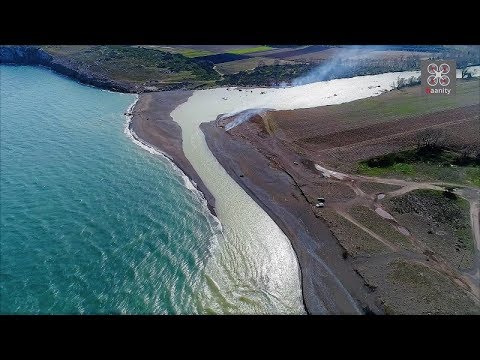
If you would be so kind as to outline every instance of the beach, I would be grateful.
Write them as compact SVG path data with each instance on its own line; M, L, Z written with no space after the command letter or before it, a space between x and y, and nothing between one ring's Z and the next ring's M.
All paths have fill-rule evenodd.
M297 256L301 270L303 295L307 310L310 314L371 312L382 313L364 287L362 279L354 272L350 264L342 258L342 250L326 225L312 210L312 206L304 197L303 191L289 172L283 168L276 166L249 142L244 141L240 138L229 135L221 128L212 123L201 124L208 145L212 152L229 174L269 215L289 238ZM283 159L278 161L285 167L292 163L293 159Z
M134 139L159 151L166 156L195 184L197 189L203 193L209 209L220 219L223 230L222 242L212 244L212 255L206 267L206 274L210 287L205 290L205 298L218 298L211 303L225 302L225 306L244 310L231 310L235 313L265 313L265 307L268 313L288 314L305 312L301 288L300 271L297 259L288 238L264 210L243 191L225 171L213 156L203 157L201 152L194 151L207 162L197 172L185 154L183 143L192 139L192 135L188 133L172 120L171 112L192 95L191 91L165 91L167 92L139 94L139 98L131 111L131 121L128 126ZM217 184L207 188L202 178L214 178ZM190 128L201 136L200 127ZM221 198L220 207L216 206L216 197ZM224 312L219 307L213 312ZM205 150L209 150L204 142Z
M140 94L138 100L131 111L131 120L128 126L132 134L138 141L145 142L149 145L157 149L175 163L179 168L195 185L205 198L209 209L215 216L215 199L203 182L184 154L182 146L182 136L181 129L171 118L170 113L180 104L186 101L192 93L191 91L178 91L170 91Z

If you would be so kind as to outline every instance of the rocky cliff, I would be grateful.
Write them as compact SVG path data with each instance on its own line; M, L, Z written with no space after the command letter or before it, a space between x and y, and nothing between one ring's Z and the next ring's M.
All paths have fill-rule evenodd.
M0 63L5 63L31 65L41 65L49 68L61 74L74 79L82 83L109 90L122 92L137 93L146 90L141 86L126 82L122 82L110 79L97 72L91 71L87 65L76 62L69 59L53 55L47 52L40 47L36 46L30 46L17 45L13 46L0 46Z

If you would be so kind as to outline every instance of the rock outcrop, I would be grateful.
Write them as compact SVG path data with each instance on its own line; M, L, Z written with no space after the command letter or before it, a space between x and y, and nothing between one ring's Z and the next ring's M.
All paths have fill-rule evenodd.
M40 65L51 69L56 72L74 79L82 83L104 89L121 92L136 93L143 92L147 89L139 85L110 79L100 73L89 70L88 65L79 63L70 59L53 55L47 52L40 47L36 46L10 45L12 46L0 46L0 63L5 63L31 65Z

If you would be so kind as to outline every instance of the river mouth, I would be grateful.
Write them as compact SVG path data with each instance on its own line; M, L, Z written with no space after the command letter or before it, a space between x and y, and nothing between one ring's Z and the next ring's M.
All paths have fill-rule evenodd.
M183 141L185 154L215 197L217 214L222 224L223 234L216 243L212 244L212 254L206 266L206 281L202 298L209 299L207 312L212 313L286 314L305 314L301 290L300 273L297 260L288 239L273 221L226 172L209 150L199 127L201 122L193 123L192 119L202 119L206 117L198 117L199 113L205 114L213 109L209 115L214 116L216 110L211 107L209 102L197 101L192 96L187 102L179 106L172 112L172 116L182 127Z
M334 80L295 87L266 89L262 88L251 89L223 88L196 91L187 101L176 108L170 115L181 126L183 137L183 149L186 156L216 199L216 210L224 229L224 236L218 243L213 245L213 255L206 266L210 296L218 296L233 312L250 313L305 313L302 297L300 271L294 251L287 237L274 222L246 192L231 178L209 150L203 133L199 127L201 123L213 121L221 114L233 114L244 110L256 108L291 109L321 106L341 103L378 95L393 88L392 84L400 77L418 76L420 72L401 72ZM352 310L358 305L352 304ZM345 297L351 296L346 292Z

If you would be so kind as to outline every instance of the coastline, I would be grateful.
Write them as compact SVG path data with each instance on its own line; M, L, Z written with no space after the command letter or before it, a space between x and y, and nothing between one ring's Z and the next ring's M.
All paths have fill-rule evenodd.
M128 124L128 129L133 139L137 141L144 146L151 147L171 161L190 180L193 185L203 196L207 203L207 207L214 216L217 216L215 208L215 199L200 177L184 154L182 146L182 132L180 127L172 118L170 114L177 106L184 102L192 95L193 91L177 90L169 91L146 93L138 94L138 99L127 111L126 116L131 115Z
M102 89L116 92L133 93L138 93L145 90L142 87L126 81L121 81L113 80L95 73L91 71L87 68L58 57L54 57L42 49L35 46L13 45L11 46L0 46L0 64L11 65L20 65L43 66L59 74L86 85L93 86Z
M322 277L321 269L310 262L316 257L314 253L321 248L313 250L309 248L316 238L328 241L328 230L317 225L309 226L314 222L300 215L311 210L307 207L303 208L298 204L292 203L287 205L278 200L278 196L296 188L300 189L297 195L301 196L301 187L291 182L292 178L285 169L272 168L267 160L260 151L231 137L214 126L214 122L201 124L200 128L203 132L208 146L222 166L236 183L240 185L259 206L263 208L288 237L296 253L302 277L302 294L308 313L319 313L323 306L315 301L316 296L326 290L315 285L315 277ZM166 157L185 174L205 197L209 210L215 215L215 199L187 159L182 148L182 130L172 118L170 114L177 106L186 101L192 95L193 91L163 91L165 92L138 94L136 100L126 112L131 115L127 127L134 140L159 152ZM359 301L364 311L378 312L364 288L357 288L357 280L340 274L339 278L356 300ZM338 271L342 272L342 268L337 268L338 253L330 254L333 260L325 261L337 276ZM278 188L273 192L266 185L269 179L275 179L274 187L278 179ZM315 229L312 235L308 233L310 229Z

